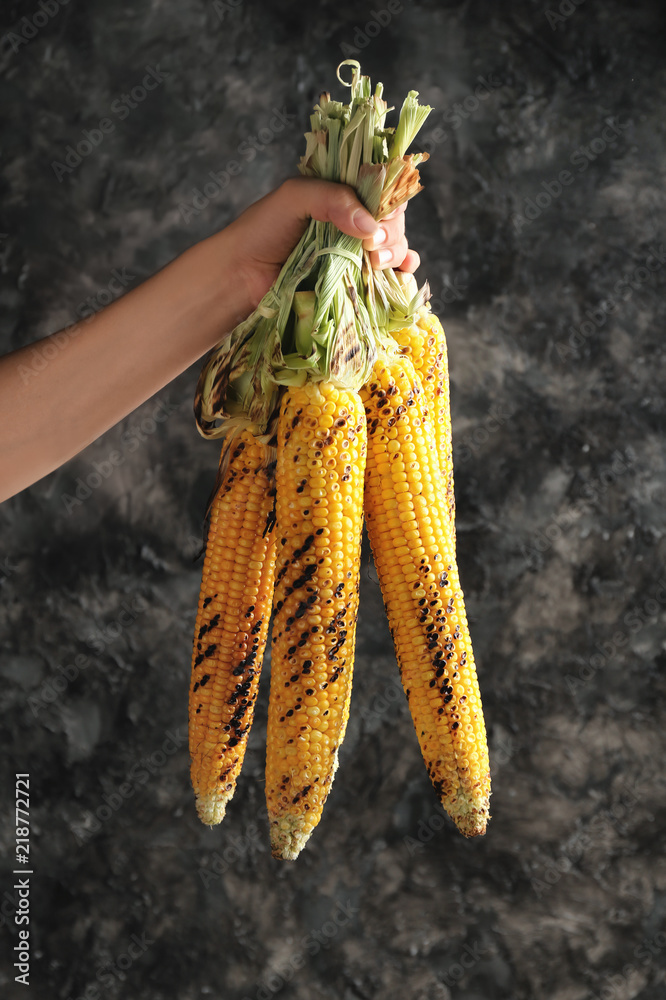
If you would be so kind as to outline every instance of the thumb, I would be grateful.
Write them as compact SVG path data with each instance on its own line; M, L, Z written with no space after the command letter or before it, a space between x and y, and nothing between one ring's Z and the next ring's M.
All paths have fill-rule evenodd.
M289 202L290 207L304 222L312 218L320 221L333 223L340 230L348 235L362 239L366 239L374 234L378 228L378 224L369 211L362 205L353 188L348 185L316 178L303 177L290 179L282 184L285 201Z

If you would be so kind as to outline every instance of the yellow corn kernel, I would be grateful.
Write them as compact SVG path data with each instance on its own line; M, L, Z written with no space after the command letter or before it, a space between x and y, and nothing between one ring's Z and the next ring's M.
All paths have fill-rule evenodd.
M394 640L401 676L428 772L443 805L463 834L470 836L484 833L489 815L490 778L487 743L476 672L455 555L455 545L432 425L423 403L424 392L411 360L405 356L379 358L370 381L361 391L368 419L368 448L365 489L365 510L369 537ZM384 472L389 428L395 431L399 443L409 437L418 461L419 477L408 471L406 485L400 475ZM414 532L407 550L397 545L391 531L387 491L413 500L413 509L419 511L416 522L398 507L404 534ZM424 519L419 501L423 501L429 515Z
M400 346L400 353L410 358L422 385L424 399L421 406L430 418L434 430L442 475L445 485L448 510L455 537L455 501L452 450L452 433L450 409L450 388L446 337L440 321L427 304L420 309L415 324L393 333L393 337Z
M209 825L220 823L234 791L243 760L252 721L269 622L274 577L275 535L271 519L274 503L275 486L267 468L275 452L259 442L247 431L231 447L228 466L212 502L195 631L189 704L189 741L191 760L191 775L199 818ZM250 545L238 546L239 537L250 541Z
M322 381L286 390L279 417L276 480L277 555L266 768L266 793L274 857L295 860L318 823L337 767L338 751L346 729L351 691L358 601L366 438L366 421L359 395ZM291 502L298 496L308 499L296 524L289 514ZM324 478L317 472L331 456L337 459ZM326 517L319 516L318 498L326 500ZM325 414L334 418L331 425L319 419ZM306 556L314 552L317 560L306 562ZM315 761L312 756L315 745L319 756ZM346 452L341 456L343 439Z

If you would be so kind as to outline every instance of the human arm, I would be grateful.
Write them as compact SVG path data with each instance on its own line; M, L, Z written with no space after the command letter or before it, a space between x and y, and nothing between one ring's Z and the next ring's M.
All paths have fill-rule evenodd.
M371 254L372 265L414 271L419 264L418 255L408 249L404 234L404 206L378 226L349 187L316 179L294 178L256 202L227 227L190 248L156 274L94 316L38 342L42 349L51 342L59 347L41 371L32 371L30 357L33 343L0 358L0 501L7 499L62 465L180 374L215 345L256 307L279 273L282 265L312 218L332 222L347 234L363 238L366 250L377 246L376 232L387 232L381 249L390 251L390 258L380 261L377 249Z

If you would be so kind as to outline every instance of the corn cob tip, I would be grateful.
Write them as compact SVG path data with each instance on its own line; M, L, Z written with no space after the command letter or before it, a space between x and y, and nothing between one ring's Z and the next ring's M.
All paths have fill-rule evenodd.
M303 849L313 831L312 828L303 831L301 817L292 817L287 815L271 820L270 825L271 846L273 859L292 861L296 860Z
M307 822L301 813L272 815L269 811L270 833L272 855L274 859L291 861L296 860L313 833L318 820ZM339 765L339 754L337 749L332 760L330 774L332 783Z
M460 832L465 836L469 838L485 834L487 823L490 818L488 796L480 797L476 794L460 790L454 800L443 803L444 807Z
M199 819L205 824L211 827L220 823L224 818L226 811L226 807L230 797L222 800L214 795L196 796L196 808Z

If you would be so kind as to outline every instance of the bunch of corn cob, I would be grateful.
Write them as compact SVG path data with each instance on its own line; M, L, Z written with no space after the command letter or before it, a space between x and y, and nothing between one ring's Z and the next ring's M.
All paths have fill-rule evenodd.
M484 721L456 559L446 340L441 325L428 306L429 290L400 272L373 270L359 240L340 233L332 224L313 221L258 308L207 359L196 390L195 413L201 434L223 440L219 474L208 513L208 537L194 641L190 707L191 774L200 818L208 824L219 823L233 794L247 744L271 612L274 616L266 766L266 793L274 857L295 860L319 821L333 779L349 713L358 604L361 530L365 518L407 698L429 774L444 807L465 836L485 833L491 789ZM421 190L416 165L428 155L405 153L431 109L420 105L413 90L405 100L396 129L384 127L387 105L379 83L374 93L356 60L344 60L353 67L349 105L320 95L300 172L351 184L377 220Z

